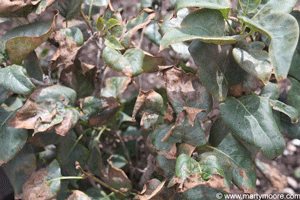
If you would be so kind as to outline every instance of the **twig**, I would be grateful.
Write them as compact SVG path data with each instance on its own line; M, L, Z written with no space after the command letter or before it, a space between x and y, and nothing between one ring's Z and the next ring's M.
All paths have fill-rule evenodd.
M86 16L80 8L80 13L84 19L84 20L88 26L92 33L94 33L94 31L90 22Z
M29 78L32 83L36 86L49 86L54 85L52 83L47 81L43 81L43 82L38 80L34 78Z
M88 173L84 171L81 167L79 162L77 160L75 163L76 169L78 169L86 176L94 180L103 186L118 194L124 196L122 197L127 197L127 195L120 191L114 188L113 188L109 185L97 178L91 174Z

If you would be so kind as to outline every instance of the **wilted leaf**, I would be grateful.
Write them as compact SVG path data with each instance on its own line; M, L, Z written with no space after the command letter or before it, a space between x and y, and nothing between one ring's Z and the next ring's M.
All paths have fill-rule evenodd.
M240 66L242 68L247 72L252 75L258 78L264 82L266 85L269 80L271 76L273 70L270 62L268 53L266 51L262 50L264 48L264 44L261 42L251 42L245 49L235 48L233 49L232 53L235 60Z
M132 38L138 30L143 28L147 26L155 16L155 12L153 10L149 9L144 9L139 15L137 18L130 19L126 27L127 30L125 34L124 34L122 38L121 43L125 48L129 48Z
M37 80L42 81L43 81L43 72L39 65L39 60L35 52L36 51L33 51L27 55L24 60L24 67L26 70L29 76Z
M121 191L122 192L126 194L126 193L130 192L130 191L132 187L130 179L127 176L124 171L113 166L112 162L109 158L107 161L109 165L108 171L108 175L109 185L116 189Z
M107 78L105 82L105 86L106 86L101 93L102 96L107 97L113 97L117 98L120 95L126 90L128 86L131 82L131 79L128 77L110 77L112 78Z
M197 115L197 120L203 117L210 112L212 105L212 98L207 89L202 85L197 77L190 73L186 73L182 70L175 67L170 66L168 67L160 67L163 74L163 77L166 83L166 87L168 98L177 114L181 113L183 110L187 110L187 113L189 113L190 109L186 109L183 107L188 107L192 108L205 110L205 114L203 111Z
M15 129L7 125L6 122L12 117L14 113L5 108L1 107L0 108L0 159L0 166L4 163L8 162L14 156L20 151L26 142L27 136L27 130L21 129Z
M165 181L162 182L157 179L150 179L143 187L143 191L142 189L141 194L136 195L136 198L140 200L148 200L152 198L157 198L157 196L163 189L165 182Z
M240 35L229 36L225 36L225 22L221 12L216 10L204 9L200 9L202 10L197 10L187 15L183 20L181 24L181 28L177 28L177 27L169 29L163 37L161 42L160 49L161 50L172 44L187 41L196 39L200 39L205 42L219 44L232 44L244 38Z
M6 88L6 89L15 93L27 95L31 94L31 93L35 88L35 87L28 77L24 74L23 67L21 66L16 65L12 65L4 68L0 68L0 85Z
M190 7L196 7L214 9L218 10L222 13L223 17L227 19L228 18L228 14L230 10L230 6L227 0L212 0L208 1L204 0L192 0L188 1L182 0L177 0L176 3L176 11L177 11L183 8Z
M81 6L83 2L83 0L65 0L61 1L56 1L54 5L53 3L53 8L57 9L62 16L68 20L75 18L78 14L81 8Z
M39 4L41 0L34 1L30 0L26 1L20 0L10 1L12 0L2 0L0 3L0 17L27 17L27 16L31 11L34 7L35 5Z
M58 13L56 13L52 21L41 21L22 26L19 26L6 32L4 36L2 37L0 42L4 44L7 50L9 57L14 64L20 64L26 56L36 48L46 41L54 29L55 27L55 23Z
M284 103L278 100L274 100L270 99L270 103L273 109L281 112L287 115L291 118L292 123L298 123L298 119L300 116L298 110L291 106L287 105Z
M87 116L89 116L89 123L93 126L101 126L111 121L119 108L120 108L121 105L119 101L118 101L113 97L105 98L107 97L102 97L98 98L94 97L86 97L81 103L80 107Z
M91 198L86 194L83 192L79 190L74 190L70 196L67 196L69 197L65 200L92 200L92 198Z
M136 115L139 110L141 109L145 112L150 113L163 114L164 110L163 111L164 106L163 103L163 99L161 95L153 90L150 90L146 92L142 91L140 91L138 96L136 102L133 112L132 117L134 121L136 116Z
M255 161L257 167L270 182L272 186L273 187L279 191L282 191L283 188L287 187L287 180L286 176L282 174L279 170L272 166L266 163L259 161L261 160L256 159Z
M46 168L42 168L37 171L33 172L27 179L23 186L23 197L26 199L50 199L56 197L57 193L60 188L61 182L62 181L58 180L51 181L51 179L61 177L60 168L59 163L55 160L54 159Z
M18 195L22 193L22 187L26 180L29 174L31 174L36 168L36 157L34 153L33 149L31 145L26 144L14 158L5 164L1 166L4 171L8 177L13 187L15 196L16 195Z
M269 54L272 66L274 70L275 76L277 80L281 80L287 77L287 76L298 41L299 35L299 27L297 21L294 17L289 14L285 13L272 13L265 16L257 22L257 21L250 19L246 17L239 17L246 25L250 27L252 31L258 31L266 35L271 39L271 43L269 47Z
M30 95L30 99L28 99L22 108L18 110L15 116L8 123L11 127L17 128L34 129L35 133L39 132L43 132L49 130L53 127L55 128L57 134L65 136L71 128L75 126L79 118L79 112L75 109L71 107L75 103L76 95L75 91L69 88L63 86L56 85L48 87L38 89Z
M263 97L259 97L255 95L250 95L238 99L234 98L227 98L224 102L220 104L220 109L221 117L230 128L234 134L241 138L247 143L251 145L255 146L261 149L264 156L268 158L272 159L276 157L281 154L284 148L285 144L284 140L275 121L273 117L272 109L269 102L269 99Z

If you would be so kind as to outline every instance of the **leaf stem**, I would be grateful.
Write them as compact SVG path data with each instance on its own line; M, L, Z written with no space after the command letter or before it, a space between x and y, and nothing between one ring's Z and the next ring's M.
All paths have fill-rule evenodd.
M61 177L60 177L48 180L49 181L63 180L74 179L86 179L84 177L78 176L80 177L74 176L63 176Z
M91 13L94 1L95 0L91 0L91 5L90 3L89 11L88 20L92 19L91 18Z
M228 19L225 19L229 27L233 34L234 32L235 34L235 31L229 22Z
M80 11L80 13L82 16L84 20L88 26L92 33L93 35L94 31L91 24L89 20L83 12L81 8Z
M116 193L123 196L123 197L127 197L127 195L120 191L114 188L113 188L109 185L102 181L96 177L84 171L81 167L78 161L75 162L76 168L77 169L79 169L82 173L83 174L88 177L92 179L100 184L105 187L109 189L115 193Z

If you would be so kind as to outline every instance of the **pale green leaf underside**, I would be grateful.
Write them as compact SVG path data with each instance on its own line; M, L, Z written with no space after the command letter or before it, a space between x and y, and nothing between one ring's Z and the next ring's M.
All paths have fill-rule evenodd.
M246 23L253 31L258 31L268 36L271 40L271 44L269 47L269 54L271 62L273 66L274 72L277 80L281 80L287 77L287 76L297 44L299 35L299 29L298 24L294 17L289 14L285 13L273 13L264 17L258 22L253 20L246 17L240 17L240 19Z
M225 122L230 128L234 134L241 138L249 144L260 148L264 156L268 158L272 159L276 157L281 154L284 148L285 142L273 117L272 110L268 98L260 97L254 95L250 95L237 99L232 97L228 98L224 102L220 104L220 108L221 116Z
M197 39L201 40L208 43L222 44L230 44L234 43L243 38L244 37L240 35L230 36L225 36L225 23L224 19L222 15L219 11L215 10L205 9L200 9L202 10L197 10L191 13L184 18L181 24L181 27L176 27L169 29L163 37L161 42L160 49L161 50L172 44Z
M264 51L248 51L238 48L234 48L232 53L235 60L239 65L242 68L250 74L258 78L264 82L266 84L267 84L272 73L272 67L270 63L268 53Z
M284 103L278 100L274 100L270 99L270 103L273 109L281 112L285 114L291 118L292 123L297 123L298 121L299 116L300 118L298 110L295 108L291 106L287 105Z
M242 10L244 15L245 15L254 11L257 9L261 2L261 0L239 0L239 6Z
M176 5L176 11L177 11L183 8L192 7L199 7L203 8L216 9L220 11L222 13L223 17L227 19L228 18L228 14L230 10L230 6L227 0L188 0L190 1L184 0L177 0Z
M18 94L28 95L33 91L35 87L27 76L24 74L22 66L14 65L12 65L5 68L0 69L0 85L1 85L6 88L6 89Z

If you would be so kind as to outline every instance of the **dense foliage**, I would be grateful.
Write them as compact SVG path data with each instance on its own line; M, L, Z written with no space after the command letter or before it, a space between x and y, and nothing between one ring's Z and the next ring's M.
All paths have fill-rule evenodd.
M268 159L274 159L283 152L285 145L284 135L291 138L300 138L300 57L299 30L300 12L294 9L297 0L238 0L236 5L224 0L184 0L170 1L169 12L162 12L162 2L155 0L142 0L137 6L138 16L123 20L123 8L114 8L109 0L2 0L0 8L0 23L11 21L19 25L5 33L0 40L0 164L8 176L17 196L23 199L205 199L225 198L221 194L230 193L230 188L233 183L245 193L254 193L256 185L256 166L264 164L255 158L259 152ZM155 72L164 79L165 87L143 91L141 74ZM95 59L90 64L84 58L91 45L96 46ZM159 46L160 52L151 52L142 43L145 38L153 45ZM35 21L30 21L28 15L36 17L45 13L52 16L52 21L42 21L37 17ZM84 22L87 26L70 26L73 20ZM49 58L50 48L55 49L55 53ZM284 83L290 86L283 89L279 87ZM64 24L58 24L59 19L63 19ZM197 65L191 67L191 60ZM114 76L105 76L109 72Z

